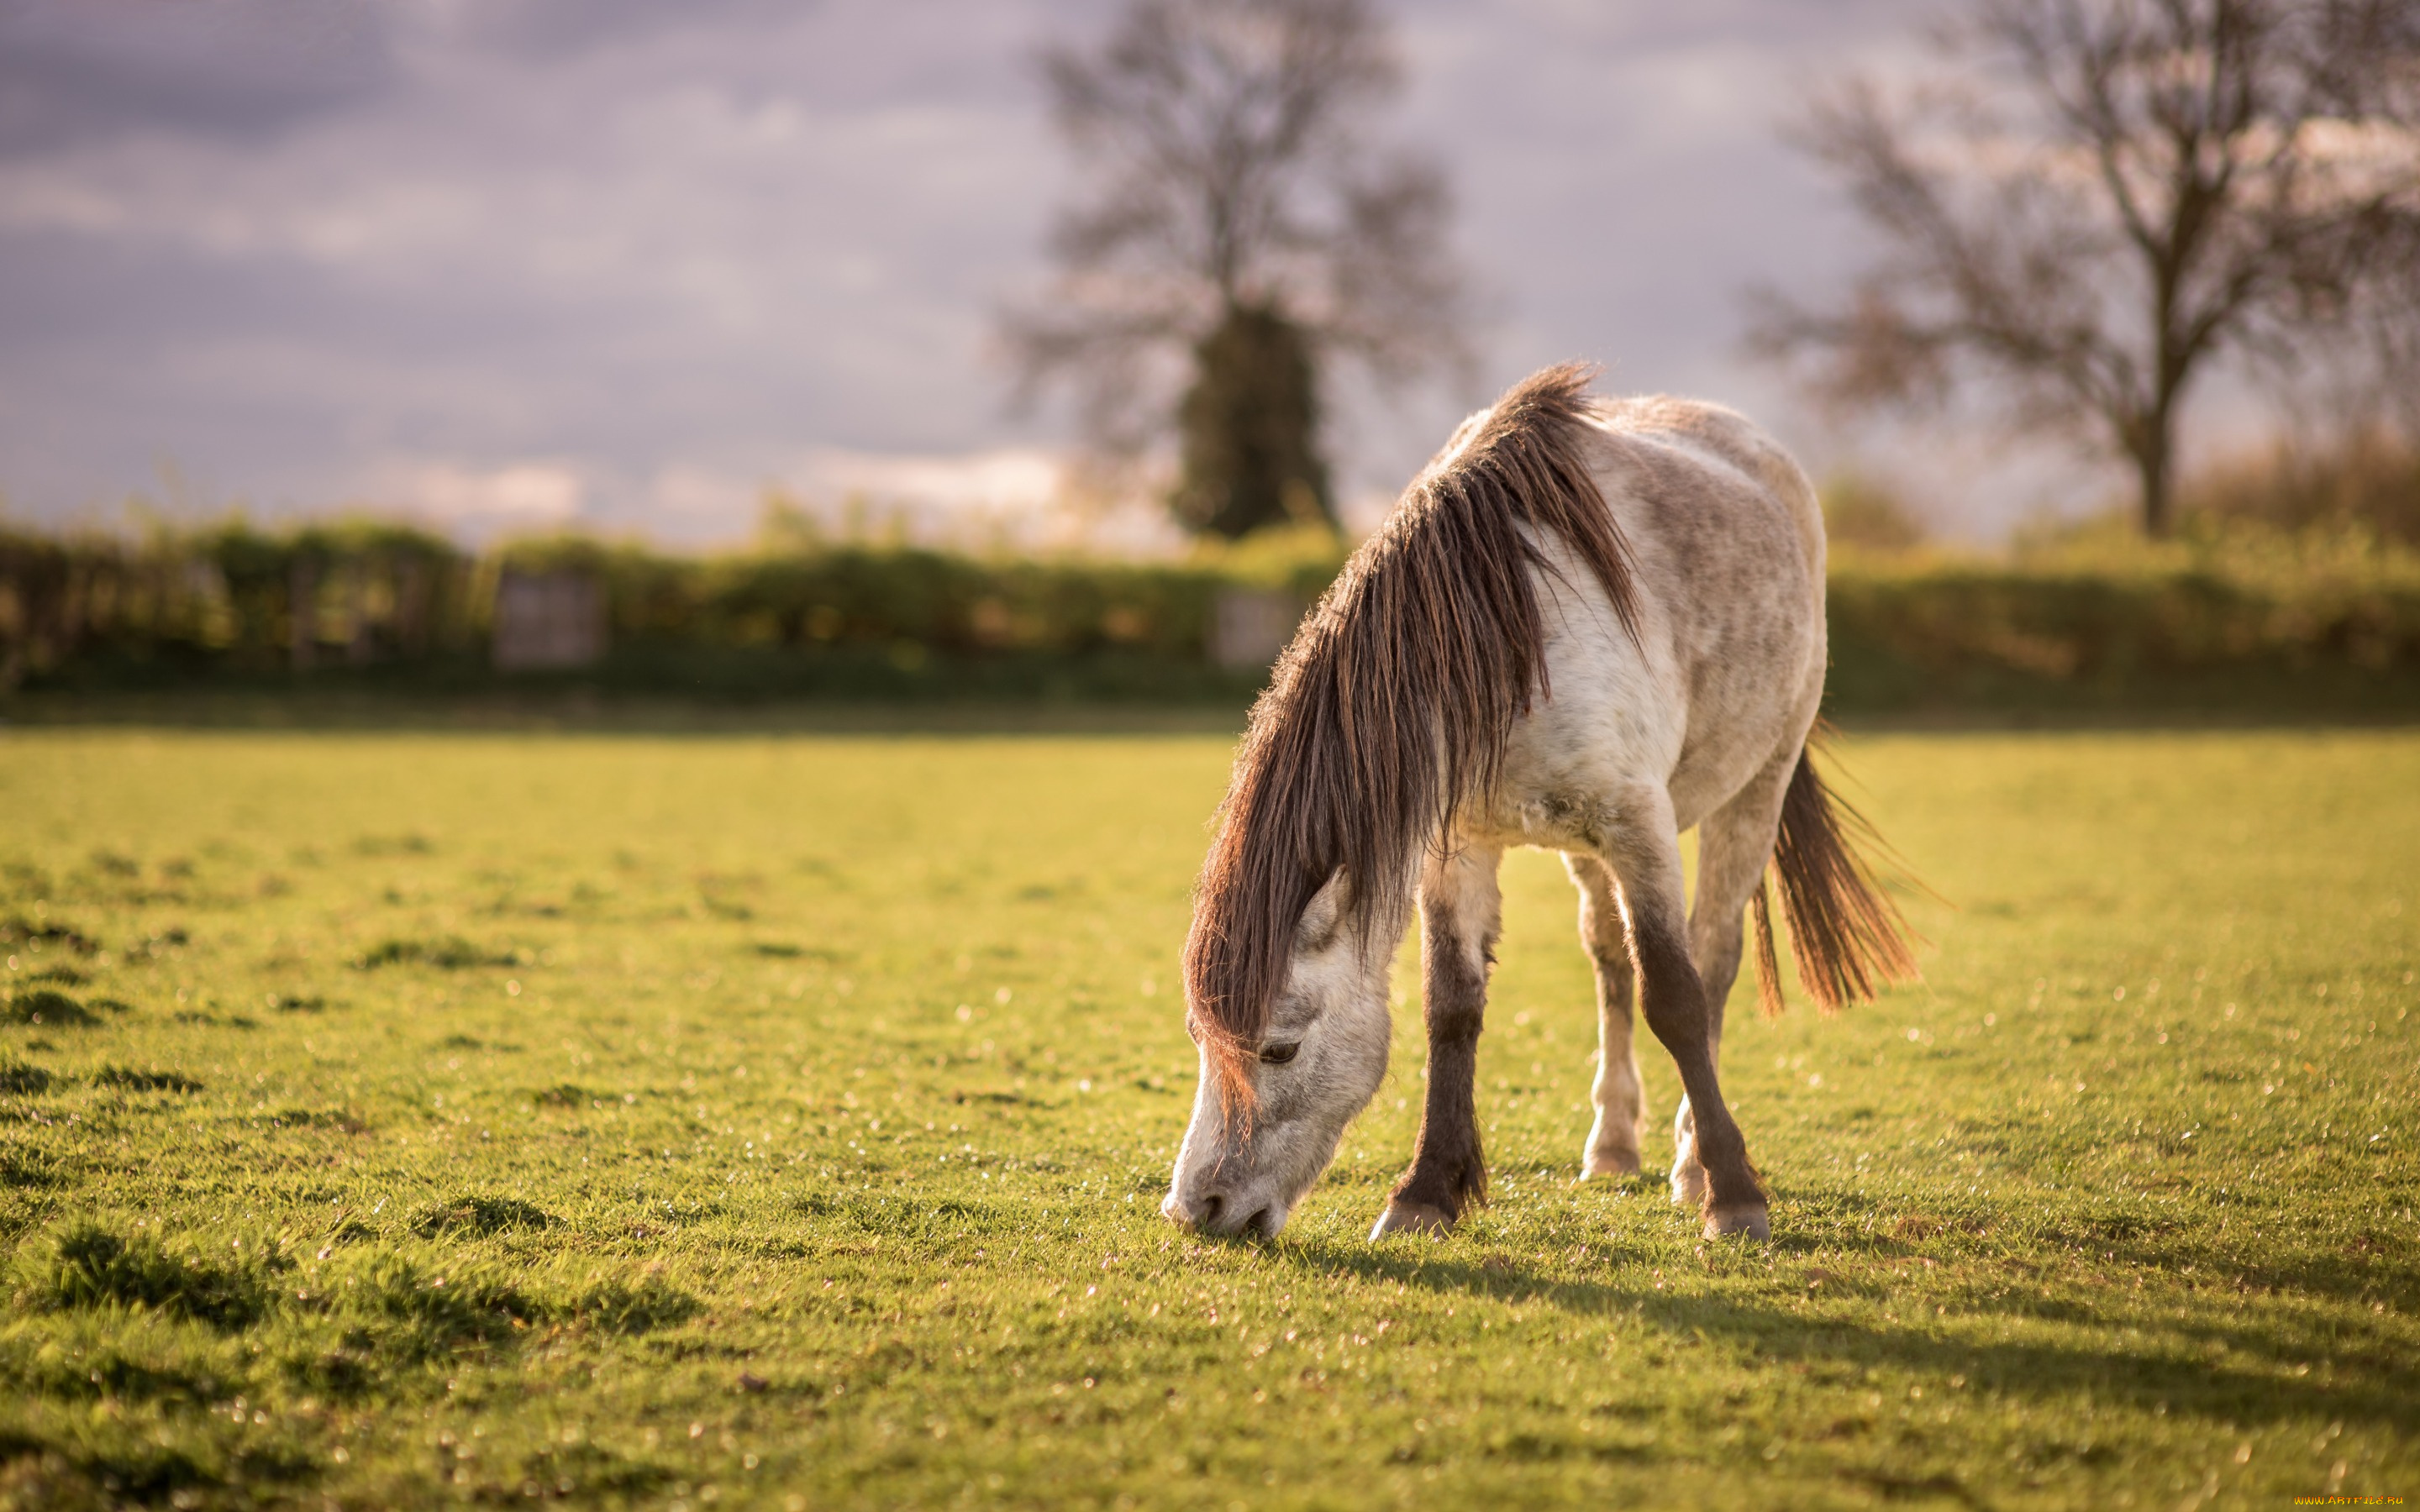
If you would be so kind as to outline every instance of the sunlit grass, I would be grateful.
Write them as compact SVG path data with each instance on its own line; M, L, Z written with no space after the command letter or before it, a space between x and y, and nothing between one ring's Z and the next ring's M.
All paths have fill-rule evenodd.
M1744 989L1725 1043L1727 1081L1776 1200L1771 1245L1703 1245L1654 1184L1576 1186L1593 1028L1570 892L1551 857L1516 856L1481 1074L1497 1203L1446 1242L1361 1239L1408 1149L1420 1065L1416 974L1399 975L1403 1036L1391 1079L1278 1244L1195 1243L1156 1215L1191 1083L1174 973L1191 878L1228 756L1220 738L419 737L61 733L0 735L0 1228L11 1252L0 1331L0 1495L23 1505L396 1505L551 1498L602 1504L1710 1505L2273 1506L2293 1495L2420 1489L2420 1170L2411 1113L2420 1089L2420 738L2410 734L1868 738L1846 747L1864 806L1955 911L1909 897L1930 944L1925 985L1838 1018L1756 1019ZM1649 1054L1652 1105L1668 1119L1675 1078Z

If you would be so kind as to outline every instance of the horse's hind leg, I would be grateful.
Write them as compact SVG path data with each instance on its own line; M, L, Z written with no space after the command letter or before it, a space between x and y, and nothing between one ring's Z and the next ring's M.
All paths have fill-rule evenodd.
M1747 1157L1744 1138L1722 1096L1714 1064L1715 1022L1705 986L1689 950L1682 868L1671 802L1659 786L1633 790L1616 806L1612 831L1600 837L1603 859L1618 880L1647 1024L1674 1058L1693 1116L1693 1154L1705 1174L1704 1227L1707 1237L1744 1232L1761 1237L1768 1231L1767 1201Z
M1784 757L1777 757L1699 826L1699 873L1689 930L1692 957L1707 995L1711 1054L1718 1066L1726 1004L1742 963L1744 913L1761 883L1773 850L1782 803L1798 756L1794 745ZM1694 1208L1704 1196L1706 1175L1698 1152L1696 1124L1690 1102L1684 1098L1675 1117L1674 1202Z
M1412 1165L1399 1181L1370 1237L1405 1230L1440 1233L1450 1229L1467 1207L1485 1201L1486 1176L1474 1104L1476 1046L1481 1030L1487 978L1500 927L1500 895L1497 877L1501 850L1473 846L1429 858L1420 882L1424 1007L1428 1043L1427 1081L1421 1124Z
M1633 1176L1640 1170L1640 1141L1645 1119L1643 1093L1634 1040L1635 975L1615 878L1600 860L1584 853L1565 853L1565 865L1579 892L1579 933L1594 968L1600 1036L1598 1063L1590 1093L1595 1118L1583 1152L1582 1178Z

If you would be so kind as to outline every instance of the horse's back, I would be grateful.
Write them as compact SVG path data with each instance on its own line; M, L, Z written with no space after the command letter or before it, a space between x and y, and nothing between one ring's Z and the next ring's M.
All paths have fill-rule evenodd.
M1640 633L1637 642L1612 630L1606 613L1579 616L1548 650L1554 704L1541 710L1531 733L1542 767L1562 767L1585 747L1608 780L1657 779L1666 785L1683 827L1726 800L1780 751L1803 737L1820 695L1824 652L1821 510L1804 473L1783 449L1745 418L1720 406L1659 396L1600 401L1587 453L1600 490L1630 546Z
M1730 470L1757 486L1794 527L1801 553L1820 591L1823 547L1823 532L1820 503L1811 484L1793 457L1761 428L1732 409L1709 402L1664 395L1647 395L1600 401L1596 410L1606 434L1632 443L1690 452L1701 462Z

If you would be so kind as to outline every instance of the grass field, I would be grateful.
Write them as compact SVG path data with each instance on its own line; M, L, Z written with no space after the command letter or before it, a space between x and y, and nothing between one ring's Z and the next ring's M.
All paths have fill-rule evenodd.
M2323 1494L2420 1497L2420 734L1868 736L1844 748L1868 810L1954 910L1916 899L1928 982L1837 1019L1733 1017L1728 1085L1775 1197L1772 1243L1703 1245L1653 1183L1575 1185L1593 1027L1569 889L1549 857L1517 856L1482 1067L1496 1203L1447 1241L1361 1239L1409 1148L1421 1059L1415 972L1399 972L1401 1048L1387 1087L1279 1242L1196 1243L1156 1214L1191 1088L1174 972L1190 880L1227 759L1223 738L291 734L0 732L0 1179L8 1264L0 1336L0 1501L26 1507L532 1504L672 1506L1103 1505L2275 1506ZM1660 1158L1675 1078L1647 1058Z

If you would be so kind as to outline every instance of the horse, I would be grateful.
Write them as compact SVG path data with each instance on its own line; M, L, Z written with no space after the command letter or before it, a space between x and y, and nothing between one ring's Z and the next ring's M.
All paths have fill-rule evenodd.
M1275 1236L1332 1159L1345 1128L1377 1092L1388 1062L1391 958L1418 906L1429 1062L1416 1151L1370 1233L1449 1232L1487 1193L1474 1100L1475 1057L1500 919L1499 858L1514 844L1559 850L1579 895L1579 935L1594 967L1600 1041L1581 1179L1637 1176L1646 1118L1633 1038L1633 997L1681 1074L1671 1199L1700 1213L1705 1236L1769 1236L1769 1200L1717 1079L1724 1006L1742 964L1745 912L1756 921L1761 1007L1777 1013L1782 1000L1765 875L1776 875L1802 990L1827 1012L1916 974L1910 932L1864 853L1879 837L1830 790L1811 761L1826 663L1823 523L1812 485L1783 449L1734 410L1688 399L1591 397L1592 368L1567 363L1533 374L1461 424L1304 620L1250 714L1198 887L1184 958L1187 1029L1198 1045L1200 1079L1162 1213L1197 1232ZM1685 906L1680 834L1699 832L1695 905Z

